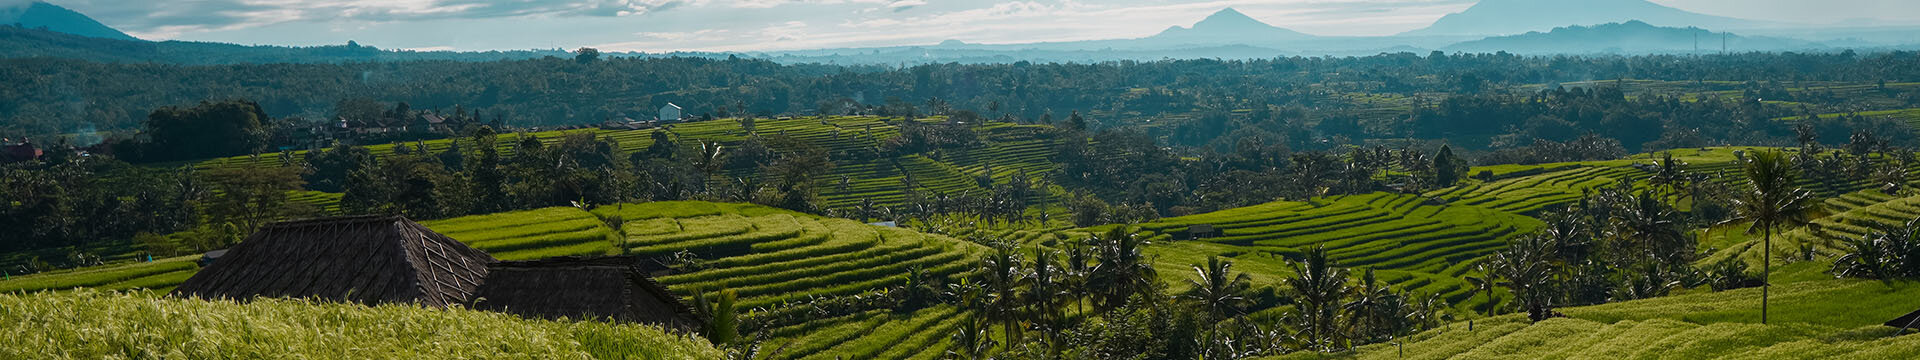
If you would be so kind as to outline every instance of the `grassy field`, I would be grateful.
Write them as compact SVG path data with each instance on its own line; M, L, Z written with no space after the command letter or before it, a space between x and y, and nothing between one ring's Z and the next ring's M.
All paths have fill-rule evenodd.
M1920 336L1887 337L1896 330L1878 324L1913 310L1920 283L1895 283L1892 287L1875 281L1827 279L1779 284L1773 289L1773 321L1767 325L1758 324L1759 289L1753 288L1714 293L1700 293L1561 310L1572 317L1530 323L1517 314L1476 321L1471 331L1464 322L1414 335L1396 344L1377 344L1338 354L1294 354L1281 358L1394 359L1519 359L1564 358L1574 359L1757 358L1905 359L1920 356Z
M408 305L365 306L267 298L246 302L188 300L85 291L0 296L0 336L9 340L0 344L0 358L23 359L191 358L196 359L288 358L340 359L353 358L465 359L718 359L723 355L702 338L667 333L656 327L626 324L530 320L499 313L458 309L437 310Z

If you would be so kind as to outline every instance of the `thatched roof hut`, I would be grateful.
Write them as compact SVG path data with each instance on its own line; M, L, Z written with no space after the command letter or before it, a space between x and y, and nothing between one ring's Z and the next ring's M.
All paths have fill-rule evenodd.
M1885 326L1898 328L1909 329L1920 325L1920 310L1916 310L1884 323Z
M399 216L354 216L281 222L265 226L176 288L172 295L205 298L247 299L254 297L297 297L368 304L413 303L439 308L468 302L487 275L487 265L496 261L491 256Z
M671 328L694 329L698 323L691 309L665 287L647 276L641 259L634 257L611 256L607 257L565 257L528 261L497 262L489 266L487 280L479 289L472 308L512 313L535 318L610 319L618 321L655 324Z

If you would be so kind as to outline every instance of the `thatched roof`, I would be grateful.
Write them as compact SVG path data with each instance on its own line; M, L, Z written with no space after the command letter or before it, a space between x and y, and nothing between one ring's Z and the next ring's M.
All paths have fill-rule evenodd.
M172 295L208 298L299 297L367 304L412 303L435 307L467 303L487 275L487 264L495 262L491 256L399 216L354 216L281 222L265 226L176 288Z
M1920 327L1920 310L1916 310L1916 311L1909 313L1884 323L1885 326L1900 328Z
M604 319L653 324L690 329L698 324L691 309L665 287L647 276L641 259L635 257L611 256L607 257L565 257L528 261L497 262L489 266L487 281L479 288L472 308L511 313L540 318Z

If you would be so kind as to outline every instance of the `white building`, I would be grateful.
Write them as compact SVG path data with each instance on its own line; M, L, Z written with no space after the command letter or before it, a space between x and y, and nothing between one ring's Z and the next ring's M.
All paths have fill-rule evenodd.
M663 123L679 121L682 117L682 108L674 104L670 103L661 108L659 112L659 121Z

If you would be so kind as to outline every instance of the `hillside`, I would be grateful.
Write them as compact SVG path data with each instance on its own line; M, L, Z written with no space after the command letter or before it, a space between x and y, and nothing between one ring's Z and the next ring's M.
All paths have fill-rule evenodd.
M60 6L34 0L29 3L17 5L0 4L0 25L16 25L21 28L34 29L45 29L50 31L87 37L120 40L139 40L131 36L101 23L85 15Z
M11 340L0 344L0 358L20 359L179 358L357 358L396 356L417 359L549 358L588 359L718 359L723 355L704 339L668 333L656 327L624 324L527 320L504 314L460 309L432 310L408 305L364 306L268 298L246 302L165 299L84 290L64 293L0 294L0 331Z
M1636 20L1622 23L1612 23L1590 26L1557 27L1548 32L1530 32L1525 34L1495 37L1459 43L1446 47L1445 51L1478 53L1503 51L1522 54L1638 53L1684 53L1721 51L1723 42L1727 51L1754 51L1787 50L1816 46L1806 42L1777 38L1741 36L1695 28L1660 27Z
M1590 25L1623 22L1637 20L1660 26L1677 27L1696 27L1720 29L1737 29L1754 27L1761 24L1753 21L1694 13L1642 0L1483 0L1463 11L1444 16L1428 27L1400 34L1406 36L1511 35L1574 25Z
M1896 329L1878 324L1910 311L1917 288L1908 282L1890 286L1870 280L1829 280L1794 281L1773 288L1774 311L1783 316L1769 325L1757 324L1759 289L1691 294L1562 310L1571 317L1531 323L1521 316L1512 315L1476 320L1471 329L1464 322L1410 336L1398 344L1381 344L1362 347L1352 352L1329 355L1302 353L1278 358L1285 359L1359 359L1542 358L1592 359L1649 358L1822 358L1889 359L1920 357L1920 336L1889 337Z
M1137 47L1186 48L1227 45L1274 46L1300 40L1311 39L1315 36L1275 26L1257 20L1229 7L1213 14L1189 27L1175 26L1153 36L1137 40Z
M794 343L780 358L926 358L942 356L947 332L963 317L949 306L899 311L874 310L802 321L771 320L793 311L806 312L812 302L838 297L867 296L902 284L914 268L931 278L947 279L972 270L983 246L899 228L872 226L849 220L826 218L753 205L697 202L655 202L606 205L590 211L565 207L463 217L422 223L430 228L506 261L573 255L635 254L665 260L684 250L695 257L672 263L680 271L656 275L656 280L689 299L696 292L737 291L740 309L757 311L758 323L776 325L767 329L777 343ZM88 288L101 290L152 289L150 296L169 291L197 271L195 255L17 277L0 282L0 293ZM600 219L615 215L626 220L621 229L611 229ZM909 341L930 347L892 348L898 341ZM190 301L154 300L166 303L186 303ZM52 299L60 295L33 295Z
M831 117L796 117L755 120L755 130L759 136L785 135L825 148L836 165L827 175L814 179L828 209L849 210L867 201L882 207L905 206L909 190L951 195L986 192L979 177L991 179L988 184L1005 184L1023 173L1033 178L1049 173L1059 165L1050 161L1060 141L1051 134L1051 126L992 123L976 128L981 142L974 146L941 149L932 156L917 154L897 155L879 154L879 147L899 133L901 119L870 116L839 116ZM663 129L675 137L685 153L696 153L699 141L717 142L725 146L738 146L750 137L737 118L673 124ZM588 129L535 132L530 134L551 145L570 133L587 132L617 141L623 155L644 151L653 144L653 130L612 130ZM273 165L279 161L277 156L240 156L196 162L195 166L202 169ZM301 196L321 208L337 207L338 195L321 193ZM496 143L503 154L510 154L516 134L501 134ZM424 142L431 152L445 151L454 140L443 139ZM757 169L730 169L728 177L755 178ZM368 146L375 156L392 155L394 144ZM1043 190L1030 201L1037 204L1054 198ZM926 123L942 123L944 116L917 120ZM298 159L308 153L303 150L290 153Z

